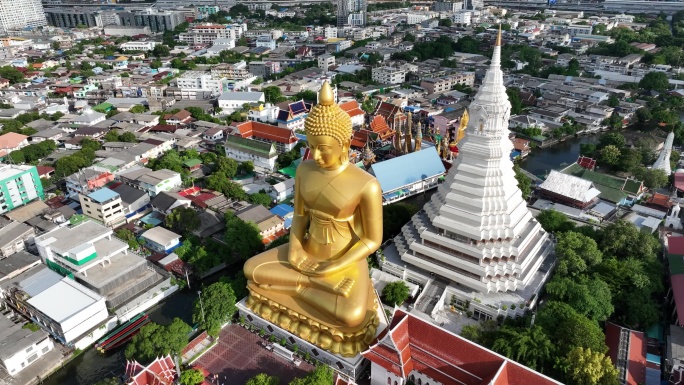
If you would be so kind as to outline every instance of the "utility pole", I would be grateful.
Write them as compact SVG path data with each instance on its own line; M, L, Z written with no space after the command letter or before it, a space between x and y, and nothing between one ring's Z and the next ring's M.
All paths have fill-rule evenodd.
M202 314L202 318L204 323L206 324L206 321L203 306L203 302L201 296L201 290L199 290L197 291L200 302Z

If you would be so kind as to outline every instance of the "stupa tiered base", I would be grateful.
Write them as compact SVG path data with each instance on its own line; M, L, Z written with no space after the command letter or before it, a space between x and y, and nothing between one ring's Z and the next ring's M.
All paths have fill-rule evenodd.
M316 309L293 296L286 294L263 290L252 284L247 284L250 294L245 304L254 314L303 340L334 354L346 357L354 357L366 349L376 336L380 320L378 313L379 304L376 295L371 286L369 292L366 316L360 325L352 328L339 324L322 314Z

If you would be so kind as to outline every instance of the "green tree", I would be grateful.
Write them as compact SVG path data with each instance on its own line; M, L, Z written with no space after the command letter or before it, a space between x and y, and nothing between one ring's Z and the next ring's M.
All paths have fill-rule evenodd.
M584 278L577 281L567 277L555 276L545 287L550 299L561 301L571 306L574 310L590 319L601 322L606 320L610 317L614 310L610 289L607 283L597 278L591 279Z
M200 220L196 210L190 207L179 206L166 216L165 221L166 226L172 229L172 230L185 236L200 227Z
M152 52L152 54L156 57L166 57L170 56L170 49L168 46L161 44L157 44L154 48Z
M249 202L256 204L260 204L268 208L272 203L273 199L268 194L259 192L261 193L250 194L248 200L249 198Z
M19 83L24 81L24 76L22 72L11 66L2 66L0 69L0 77L7 79L12 84Z
M618 133L611 132L604 135L599 139L599 143L598 148L601 149L611 145L619 149L624 148L626 144L626 140L624 136Z
M383 206L383 241L390 239L399 233L402 226L408 222L415 213L419 211L419 208L413 205L402 202L398 202Z
M299 92L294 95L293 95L292 99L295 100L316 101L317 99L317 93L313 91L309 90L305 90Z
M514 166L515 176L518 183L518 187L521 189L523 199L526 200L530 197L532 189L532 181L522 170L516 163Z
M611 167L617 166L619 164L621 155L620 149L613 145L609 145L599 150L599 160L603 163Z
M387 284L382 291L382 299L384 303L390 306L394 306L401 305L409 296L409 289L407 285L402 281L396 281Z
M329 366L325 365L317 365L313 372L308 373L305 377L301 378L296 378L289 383L289 385L329 385L333 383L333 371Z
M634 171L634 175L636 179L643 181L644 185L649 188L659 188L665 186L669 181L668 177L664 170L658 169L649 169L643 166L641 166Z
M598 248L596 241L582 234L572 231L557 234L557 242L555 251L558 258L558 266L555 274L562 276L566 276L575 277L584 273L590 268L600 263L603 257L602 252Z
M205 378L203 372L197 369L188 369L190 370L185 370L181 372L180 381L179 379L181 385L198 385L204 382Z
M244 385L279 385L280 381L279 377L274 376L270 376L264 373L260 373L253 377L248 380Z
M618 98L614 95L611 95L608 100L607 103L609 107L614 107L612 108L619 106L620 102Z
M134 113L140 114L145 112L146 110L144 106L142 105L134 105L134 106L130 108L129 112Z
M222 325L231 320L237 309L235 295L232 288L228 283L222 282L217 282L205 288L201 292L201 301L196 299L193 314L193 322L197 323L201 328L206 330L209 335L214 336L218 336Z
M608 350L605 344L605 336L602 330L597 323L578 313L569 305L558 301L548 301L545 306L541 307L538 311L535 323L542 327L554 345L566 351L576 347L590 348L595 351L604 353Z
M568 352L565 362L567 370L566 374L573 384L580 385L616 385L619 383L617 370L608 356L601 352L597 352L580 347L576 347Z
M439 26L447 27L451 27L452 25L452 20L448 18L443 18L439 20Z
M666 91L669 87L669 80L667 76L664 72L657 71L653 71L648 73L641 79L639 83L639 87L647 90Z
M497 333L497 337L492 346L492 350L502 354L534 370L541 371L545 365L552 362L555 352L555 347L541 327L537 326L530 328L519 329L507 326L503 326Z
M228 178L234 177L237 173L239 163L233 159L225 157L217 157L215 167L216 171L224 173Z
M242 4L238 4L233 6L229 9L229 15L234 18L241 16L245 16L250 15L250 13L249 9L246 5Z
M509 101L511 104L511 114L516 115L521 114L523 110L523 106L522 101L520 97L520 93L519 89L515 88L507 88L506 91Z
M262 88L262 92L264 92L265 100L270 103L279 103L287 99L283 96L281 91L279 87L275 86L268 86L270 87L266 87Z
M137 137L131 132L127 132L129 131L125 132L120 135L119 136L118 140L122 142L137 143L138 141Z
M224 236L224 240L229 246L234 256L240 260L245 260L253 256L264 249L262 238L259 230L253 222L245 222L236 216L226 214L226 232Z
M545 210L539 213L536 218L537 220L546 231L552 233L568 231L571 231L575 229L575 224L566 215L561 212L551 209L549 210Z
M171 324L167 326L163 326L153 323L148 324L141 328L139 333L135 335L125 350L125 355L127 359L134 359L142 363L150 362L157 357L169 354L178 355L187 344L188 340L188 336L192 328L180 319L176 317Z
M623 220L618 220L603 228L600 234L599 246L604 253L612 255L622 259L632 258L646 260L652 260L657 258L657 255L662 248L658 239L646 232L640 231L633 223Z

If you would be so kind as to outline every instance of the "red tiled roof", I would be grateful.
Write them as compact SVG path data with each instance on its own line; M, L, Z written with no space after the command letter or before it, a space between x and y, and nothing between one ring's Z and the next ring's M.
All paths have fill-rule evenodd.
M675 187L679 190L684 191L684 172L679 172L679 170L677 170L674 175L674 181Z
M646 339L644 333L628 329L612 323L606 322L606 343L609 348L608 354L611 360L616 367L625 371L624 385L636 385L645 383L646 377ZM624 356L620 356L621 353L619 349L621 345L628 349Z
M580 156L577 161L577 164L584 168L592 170L594 169L596 164L596 160L588 157Z
M156 125L149 128L148 132L169 132L174 133L178 128L174 125L163 125L159 124L161 125Z
M684 256L684 237L678 237L672 236L667 239L668 250L667 250L670 255Z
M370 128L376 133L383 133L388 130L390 130L390 128L387 123L384 117L380 115L376 115L370 123Z
M250 138L254 137L271 141L287 144L292 144L297 142L298 140L293 131L286 128L283 128L259 122L249 121L242 123L238 123L234 126L237 130L240 136L244 138Z
M632 385L636 385L645 383L646 377L646 343L644 333L631 330L629 340L629 350L628 357L629 363L627 369L627 384Z
M359 148L363 148L366 144L368 140L368 131L362 130L364 131L358 130L360 131L354 131L351 142L351 147Z
M36 166L38 175L41 176L46 175L55 171L55 168L47 166Z
M208 335L206 331L204 331L190 342L181 352L181 356L184 355L195 347L206 338L208 337Z
M364 114L363 110L360 109L359 106L358 102L354 100L340 104L339 106L342 109L351 117L352 117Z
M667 195L658 193L654 193L649 199L647 202L648 204L662 207L666 209L669 209L671 205L670 204L670 197Z
M683 326L684 324L684 274L677 274L670 277L672 290L677 313L678 320L677 321L678 325ZM671 237L670 240L675 237ZM678 238L684 238L683 236Z
M170 356L167 356L162 358L158 358L146 367L141 367L143 366L136 362L128 362L126 371L131 377L126 383L126 385L171 385L174 381L176 372L173 360Z
M396 310L392 323L388 328L389 332L379 337L370 348L362 353L364 357L398 376L405 378L414 370L424 374L443 384L476 385L491 383L498 385L550 385L559 383L452 333L431 324L400 310Z

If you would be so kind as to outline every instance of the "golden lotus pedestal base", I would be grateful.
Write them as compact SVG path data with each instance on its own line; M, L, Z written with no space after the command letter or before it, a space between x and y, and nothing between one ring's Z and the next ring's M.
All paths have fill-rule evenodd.
M263 290L252 284L247 284L250 294L245 304L252 312L265 320L314 345L335 354L345 357L354 357L366 349L376 336L377 331L380 320L378 316L378 304L375 293L371 286L365 320L359 326L351 328L335 323L307 304L295 297L284 294Z

